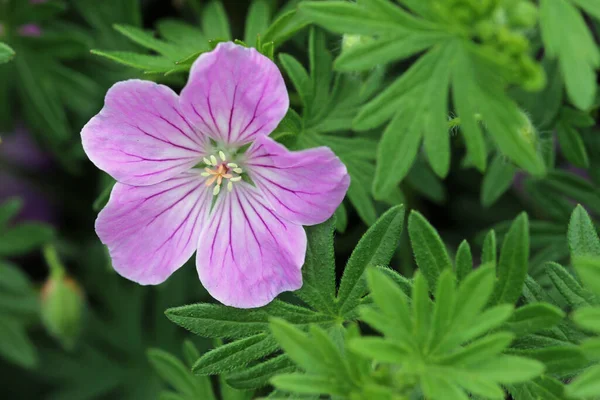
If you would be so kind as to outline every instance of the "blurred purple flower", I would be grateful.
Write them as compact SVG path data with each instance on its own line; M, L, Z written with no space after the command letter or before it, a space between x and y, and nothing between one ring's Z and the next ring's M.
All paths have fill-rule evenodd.
M38 37L42 35L42 30L40 26L35 24L25 24L20 26L19 27L17 31L18 31L19 35L29 37Z
M14 133L7 135L2 135L2 141L0 145L0 203L12 197L19 197L24 201L23 209L17 218L21 220L34 220L55 223L57 214L56 209L48 199L44 192L37 187L29 180L15 173L17 171L25 172L25 174L32 174L47 171L52 165L50 158L37 146L26 129L21 125L16 128Z
M283 77L273 62L255 50L230 43L220 43L214 51L200 55L191 69L189 81L179 96L168 87L145 81L131 80L115 84L107 93L104 109L83 128L82 138L85 151L94 164L117 180L108 203L98 216L96 230L102 242L108 246L114 267L124 277L142 284L158 284L164 281L197 251L196 261L199 278L211 295L226 305L244 308L264 306L281 292L300 289L307 241L303 225L319 224L329 218L345 196L350 180L346 168L329 148L323 147L293 153L268 137L287 113L289 101Z

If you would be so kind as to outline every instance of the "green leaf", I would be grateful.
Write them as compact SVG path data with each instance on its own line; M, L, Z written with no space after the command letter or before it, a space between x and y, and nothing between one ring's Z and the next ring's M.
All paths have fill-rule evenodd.
M573 320L581 327L588 330L600 333L600 307L585 307L583 308L577 309L573 315Z
M344 72L359 71L363 71L368 70L377 66L404 59L427 49L443 39L447 38L447 35L442 33L416 32L407 33L409 34L380 38L352 46L348 49L344 49L340 56L336 59L334 65L336 70Z
M273 385L281 389L297 393L316 394L330 394L342 396L348 392L350 388L348 388L341 384L331 380L329 377L297 373L293 373L291 374L284 374L274 377L271 381Z
M507 162L502 156L496 156L487 170L483 180L481 194L481 202L484 207L488 207L494 204L510 187L513 181L516 171L515 167Z
M302 65L302 64L293 57L284 53L282 53L278 56L282 66L291 80L295 88L303 103L304 107L307 107L312 102L313 96L313 92L312 83L307 71Z
M571 257L590 255L593 256L600 256L600 238L599 238L593 223L590 217L584 208L580 205L578 205L573 212L569 223L568 234L568 239Z
M538 376L544 372L544 364L537 361L515 356L504 355L479 364L478 364L474 372L480 377L502 383L513 383L524 382Z
M379 146L377 167L373 190L376 198L382 198L396 187L408 173L414 161L423 135L425 140L425 148L430 164L438 176L445 176L449 167L450 148L449 133L447 126L447 96L440 96L440 92L448 89L450 72L446 65L451 61L451 55L456 46L449 44L443 47L435 47L418 61L430 63L425 69L431 69L430 75L422 82L410 84L417 86L394 102L396 115L384 132ZM371 106L384 96L385 91L363 108L357 119ZM398 82L413 78L417 75L409 74L410 70L400 78ZM416 62L411 68L415 68Z
M592 212L600 212L600 194L596 187L589 181L581 177L569 172L555 170L548 174L548 176L541 182L547 187L561 195L565 195L577 202L585 204Z
M482 253L482 264L492 263L495 266L497 262L497 252L496 235L494 230L490 230L486 236L485 236Z
M558 291L570 306L578 307L591 304L593 301L593 294L584 289L580 284L565 268L558 264L550 262L546 264L546 271L552 282Z
M529 230L527 214L522 213L514 221L509 231L504 239L499 262L497 268L497 278L498 278L490 304L515 303L521 295L524 283L527 276L529 253Z
M9 221L19 213L22 208L23 204L22 200L19 198L9 198L0 205L0 231L7 225Z
M421 214L416 211L411 211L409 218L408 229L412 247L416 262L422 272L426 278L429 286L434 290L439 275L444 269L448 269L452 270L452 263L445 246L437 231L431 225Z
M596 93L596 76L595 71L600 65L600 53L586 22L577 8L567 0L541 0L540 5L540 22L542 37L547 54L552 57L557 56L570 100L580 109L585 110L591 107L594 101ZM565 31L569 31L569 35L561 34Z
M237 389L257 389L268 385L271 378L284 373L293 372L297 370L297 368L291 360L284 354L281 355L235 373L228 375L226 379L228 384Z
M387 336L394 338L401 342L405 342L411 346L415 344L414 337L411 330L412 324L410 311L407 302L407 296L389 274L380 269L368 269L367 275L372 297L379 308L385 316L384 321L380 317L380 313L375 312L372 308L366 307L361 308L360 313L363 320L382 332Z
M533 349L519 350L513 350L513 353L528 357L528 358L537 360L543 363L546 367L546 373L550 375L563 376L567 376L577 372L589 365L589 361L585 356L581 349L571 345L566 346L556 346Z
M347 264L342 277L337 297L338 307L341 314L347 313L353 309L358 305L359 298L363 293L362 285L359 284L366 268L370 266L387 265L391 259L394 252L399 242L404 220L404 206L395 206L388 210L363 236L354 250Z
M265 43L274 42L274 47L278 47L295 34L309 24L307 19L295 10L291 10L281 15L271 24L262 37L262 42Z
M469 243L464 239L459 246L456 255L456 261L455 259L457 281L460 282L473 270L473 263L472 256Z
M496 68L490 68L486 61L475 55L465 46L456 46L455 59L455 68L462 69L460 78L471 80L467 82L463 82L464 88L458 95L468 97L455 99L457 105L468 101L472 104L477 104L477 112L485 123L486 127L502 153L513 160L516 164L536 176L540 176L546 173L544 162L538 153L535 145L536 135L528 119L519 109L512 99L506 95L504 88L505 84ZM482 157L482 143L470 145L477 156ZM480 133L480 128L476 133L471 125L471 131L467 137L467 146L469 150L469 140ZM462 114L458 114L462 118L475 118L473 114ZM470 125L474 124L472 119Z
M153 50L166 57L174 61L177 60L183 56L175 46L156 38L152 33L143 30L134 26L120 25L117 24L113 27L119 32L134 42L148 49Z
M303 283L302 288L294 293L308 304L317 310L325 312L335 312L335 304L334 306L336 284L335 279L335 263L333 242L333 238L335 226L335 219L330 219L324 223L306 228L307 234L307 250L304 265L302 269L303 277Z
M201 303L168 309L165 313L168 318L173 322L199 336L213 338L217 337L228 338L241 338L266 331L268 328L268 314L261 310L247 310L239 309L218 305Z
M566 388L566 392L569 396L579 398L587 398L600 396L600 365L598 365L589 369L573 380Z
M584 285L592 291L598 296L600 296L600 256L591 257L589 256L578 256L573 260L573 264Z
M33 344L28 337L24 327L19 323L7 318L0 318L0 355L9 361L26 368L32 368L36 366L38 362L37 354Z
M269 22L271 18L271 10L269 4L266 0L254 0L251 4L246 18L244 40L247 43L252 44L257 41L257 36L266 32L269 26Z
M557 124L556 128L560 145L561 151L567 160L574 165L581 168L587 168L589 165L589 160L584 143L578 131L572 126L562 121Z
M394 15L382 13L378 13L361 6L363 3L350 3L342 1L322 1L320 2L304 2L300 3L299 8L300 12L305 15L313 22L333 32L343 34L351 33L369 35L394 34L406 32Z
M441 358L438 362L442 364L456 366L454 367L472 365L490 359L504 351L510 344L514 338L513 334L505 332L498 332L475 341L467 345L451 355Z
M206 5L202 14L202 29L208 39L213 40L217 39L232 40L230 28L226 12L221 1L213 0Z
M166 72L174 68L175 64L167 58L160 56L142 54L120 51L113 51L91 50L91 53L111 60L120 64L146 71L162 72Z
M280 319L272 319L270 325L272 333L288 356L301 367L308 372L321 373L325 374L329 372L329 367L320 352L311 342L307 335L292 325Z
M0 233L0 257L23 255L37 248L53 239L54 235L53 229L45 224L33 222L26 222L11 228L9 228Z
M494 267L490 265L483 265L471 273L464 279L459 287L453 317L453 327L463 327L472 322L474 317L481 312L492 293L495 279L494 274Z
M202 380L194 377L183 363L175 357L168 353L159 349L150 349L147 353L149 361L160 376L174 388L183 394L209 400L215 398L210 385L210 381L204 377Z
M444 336L452 322L456 298L456 279L451 269L444 269L440 275L435 294L435 301L431 325L431 329L428 329L428 335L427 348L435 347ZM424 297L423 302L429 302L428 296ZM416 293L413 290L413 299ZM412 301L414 305L415 300Z
M192 369L193 373L199 375L215 375L235 370L242 369L250 363L274 352L279 348L274 338L270 335L262 333L243 339L237 340L214 349L204 354L197 360Z
M15 53L13 49L4 43L0 42L0 64L6 63L10 61L15 55Z
M180 55L188 55L197 53L201 51L207 51L209 48L207 39L201 30L193 26L179 20L173 19L162 19L157 24L157 28L161 36L162 37L175 45ZM181 64L181 60L178 60Z
M351 350L368 358L382 363L401 364L403 363L409 353L407 353L406 349L391 341L383 338L373 337L364 337L362 338L357 338L349 342L348 345Z
M541 331L542 330L551 328L555 326L565 317L565 313L557 307L547 303L531 303L517 309L510 320L506 324L504 328L511 331L517 336L523 336Z

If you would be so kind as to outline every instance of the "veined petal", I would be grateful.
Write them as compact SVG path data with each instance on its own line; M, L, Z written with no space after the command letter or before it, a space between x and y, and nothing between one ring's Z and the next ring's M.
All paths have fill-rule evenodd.
M206 153L205 148L209 140L191 126L180 110L177 94L166 86L140 80L130 80L117 83L107 92L104 107L99 114L92 118L82 130L83 147L90 160L99 168L107 172L119 182L131 185L151 185L173 177L191 168L201 160Z
M342 201L349 187L350 179L345 166L333 152L328 147L321 147L302 151L292 152L268 137L263 137L254 142L246 154L247 159L244 165L250 176L265 198L279 215L292 222L304 225L314 225L325 221L333 214Z
M228 42L221 43L211 52L202 54L193 64L190 74L189 81L181 93L181 104L186 116L194 125L217 141L232 145L239 145L253 141L256 137L268 135L274 130L286 114L289 104L289 100L283 77L274 63L269 59L252 48L247 48Z
M291 223L278 216L261 196L257 189L242 181L234 185L232 192L220 195L214 207L209 221L201 234L196 257L198 273L201 281L211 295L224 304L240 308L259 307L269 303L281 292L297 290L302 286L301 268L304 262L307 243L305 231L300 225Z
M107 205L100 213L96 222L96 231L102 242L108 247L113 266L118 273L126 278L141 284L158 284L164 281L191 257L196 248L203 222L206 218L211 203L212 193L204 187L203 181L197 173L185 172L175 177L151 186L130 186L118 183L114 187Z

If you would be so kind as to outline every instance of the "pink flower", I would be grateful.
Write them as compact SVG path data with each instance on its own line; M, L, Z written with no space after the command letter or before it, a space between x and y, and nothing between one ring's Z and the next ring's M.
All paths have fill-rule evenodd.
M229 43L220 43L214 51L201 55L193 65L188 82L179 97L168 87L141 80L131 80L115 84L107 93L104 109L82 129L83 148L94 164L118 180L106 208L101 211L96 222L96 230L103 243L108 246L114 267L122 276L142 284L158 284L164 281L197 251L196 264L200 280L212 296L227 305L244 308L266 305L281 292L300 289L302 282L301 268L304 262L307 242L303 225L319 224L329 218L345 196L350 180L345 167L329 148L322 147L293 153L268 137L286 114L289 101L283 78L273 62L255 50Z

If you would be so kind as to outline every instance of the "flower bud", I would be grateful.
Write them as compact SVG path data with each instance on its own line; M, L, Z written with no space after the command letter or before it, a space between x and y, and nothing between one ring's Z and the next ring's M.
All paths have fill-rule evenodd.
M538 18L538 9L535 4L532 3L528 0L524 0L513 6L508 10L508 17L511 24L516 27L525 28L531 28L535 26L537 22Z
M85 302L83 293L76 281L69 277L50 277L41 289L41 309L42 321L45 327L50 334L61 342L64 348L69 349L73 348L80 334L82 323L82 319L85 309Z

